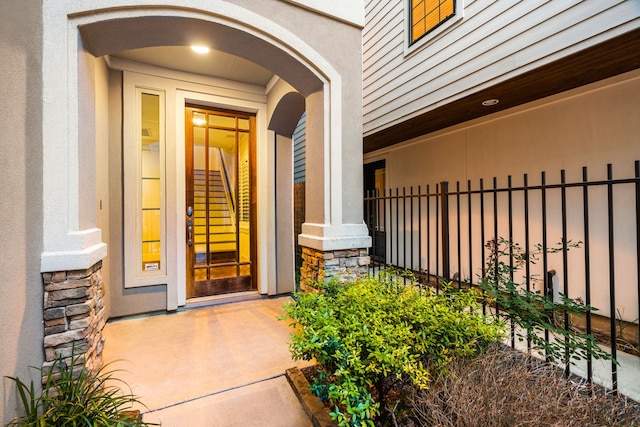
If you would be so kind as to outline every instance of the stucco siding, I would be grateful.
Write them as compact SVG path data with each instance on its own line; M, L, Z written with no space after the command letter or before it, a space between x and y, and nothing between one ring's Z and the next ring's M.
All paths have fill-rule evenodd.
M479 0L465 2L463 11L458 10L459 20L441 32L427 37L409 47L405 30L407 13L404 0L386 1L371 1L366 6L366 24L363 39L364 134L369 134L469 94L629 31L640 26L640 6L637 2L616 0L588 1L502 2Z
M0 378L2 382L0 389L0 422L4 425L17 414L19 398L14 385L4 376L17 376L28 382L34 372L28 367L41 365L44 358L42 346L43 336L43 287L40 272L40 256L43 247L42 238L42 110L41 55L42 51L41 6L39 1L26 0L19 2L0 2L0 73L2 77L0 81L0 187L0 244L3 250L0 260L0 287L2 306L0 310Z
M621 76L495 114L415 139L386 150L365 156L368 162L382 156L387 159L388 187L398 187L447 181L489 180L496 176L504 178L509 174L519 178L526 172L536 177L542 171L556 172L564 168L568 169L568 178L581 179L581 166L588 166L599 170L599 178L604 178L602 167L608 163L619 165L619 173L633 174L633 160L640 159L640 145L637 140L640 130L640 123L636 118L640 116L640 71L634 71Z
M432 193L439 182L448 181L450 190L455 191L457 181L463 190L467 190L467 179L474 190L478 190L480 178L484 180L484 188L493 188L494 176L498 188L507 188L509 175L515 188L524 185L523 175L528 173L528 186L541 185L541 173L546 172L546 183L560 183L560 170L566 170L566 182L582 182L582 166L588 167L588 180L602 180L607 178L607 164L612 164L614 178L629 178L634 176L634 160L640 160L640 123L637 119L640 115L640 71L636 70L613 78L436 132L365 156L365 162L386 159L387 189L417 193L419 185L424 193L428 184ZM632 257L635 250L635 216L631 214L635 198L631 186L616 188L614 232L616 241L616 278L619 285L616 291L620 312L625 320L633 321L638 318L636 287L623 285L636 282L636 273ZM607 260L606 193L603 188L592 189L591 236L592 260ZM606 265L598 261L594 265L593 303L602 315L608 315L608 283ZM549 243L561 240L558 193L550 191L547 208L549 215L548 233ZM582 216L569 213L569 239L581 240ZM582 194L574 190L569 196L570 208L582 206ZM523 225L516 220L513 231L515 241L523 243ZM540 243L540 225L533 223L531 234L532 244ZM582 286L583 271L572 271L572 286ZM473 277L479 272L452 265L453 271L461 271L465 277ZM499 236L508 237L507 221L501 216ZM530 212L540 212L539 200L531 196ZM560 271L561 261L553 257L549 268ZM572 295L581 295L582 288L572 289ZM487 226L487 239L493 237L491 226ZM475 258L474 265L481 266L482 258ZM513 205L521 207L522 201L518 198ZM462 248L469 246L463 241Z
M347 2L327 2L323 0L284 0L290 3L297 4L303 7L314 10L332 17L338 20L355 25L360 26L364 25L364 0L351 0Z

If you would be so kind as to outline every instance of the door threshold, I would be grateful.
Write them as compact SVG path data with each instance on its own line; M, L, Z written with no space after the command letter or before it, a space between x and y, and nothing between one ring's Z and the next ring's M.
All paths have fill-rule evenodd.
M252 300L261 299L264 297L257 291L244 291L246 292L241 292L193 298L187 299L185 308L188 309L219 305Z

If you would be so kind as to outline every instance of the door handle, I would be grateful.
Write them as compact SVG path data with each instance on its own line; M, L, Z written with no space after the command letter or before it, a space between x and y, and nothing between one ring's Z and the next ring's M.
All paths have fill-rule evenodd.
M187 242L188 246L192 246L193 242L193 221L190 217L187 221Z

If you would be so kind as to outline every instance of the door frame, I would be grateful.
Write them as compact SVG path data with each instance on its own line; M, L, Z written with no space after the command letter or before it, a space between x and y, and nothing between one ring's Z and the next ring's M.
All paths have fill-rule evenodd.
M189 102L184 106L183 113L185 120L185 134L184 139L185 161L184 165L185 173L184 189L185 195L184 205L186 210L188 193L187 188L187 168L186 161L190 150L193 157L193 147L187 145L187 135L193 136L193 130L190 126L188 119L187 109L199 110L211 113L220 113L224 115L236 116L241 115L246 117L250 120L248 156L249 160L249 233L250 279L250 291L257 291L256 263L257 257L256 210L257 206L256 177L256 114L243 111L211 107ZM193 298L202 298L197 296L189 297L194 285L193 270L193 250L188 250L186 240L184 241L186 256L185 277L187 300ZM238 206L236 206L236 239L240 239L241 234L237 216ZM236 195L236 203L239 203L237 192ZM193 169L190 177L193 179ZM236 292L229 292L225 294L232 294ZM209 234L208 226L206 233ZM237 174L240 169L236 169ZM235 184L239 186L239 181Z
M271 241L269 233L273 233L273 215L269 215L275 207L272 199L273 189L268 187L270 174L273 174L273 167L269 160L269 152L273 147L266 131L267 106L263 96L245 96L241 99L199 91L191 89L178 88L175 93L175 114L177 118L175 131L176 145L175 163L177 172L175 208L177 212L176 221L177 274L178 278L177 291L177 306L184 306L187 302L187 289L186 276L187 272L186 255L186 217L184 213L186 209L185 154L185 106L196 105L204 108L237 111L255 115L254 173L254 190L252 194L252 218L255 240L252 268L252 276L259 294L268 294L270 286L276 286L269 283L268 278L276 268L276 261L267 257L267 242Z

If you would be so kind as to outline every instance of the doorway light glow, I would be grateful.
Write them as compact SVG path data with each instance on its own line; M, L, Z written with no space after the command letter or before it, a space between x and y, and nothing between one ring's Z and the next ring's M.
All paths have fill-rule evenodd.
M210 48L206 46L196 45L192 45L191 48L193 51L200 54L204 54L209 53L210 49Z

